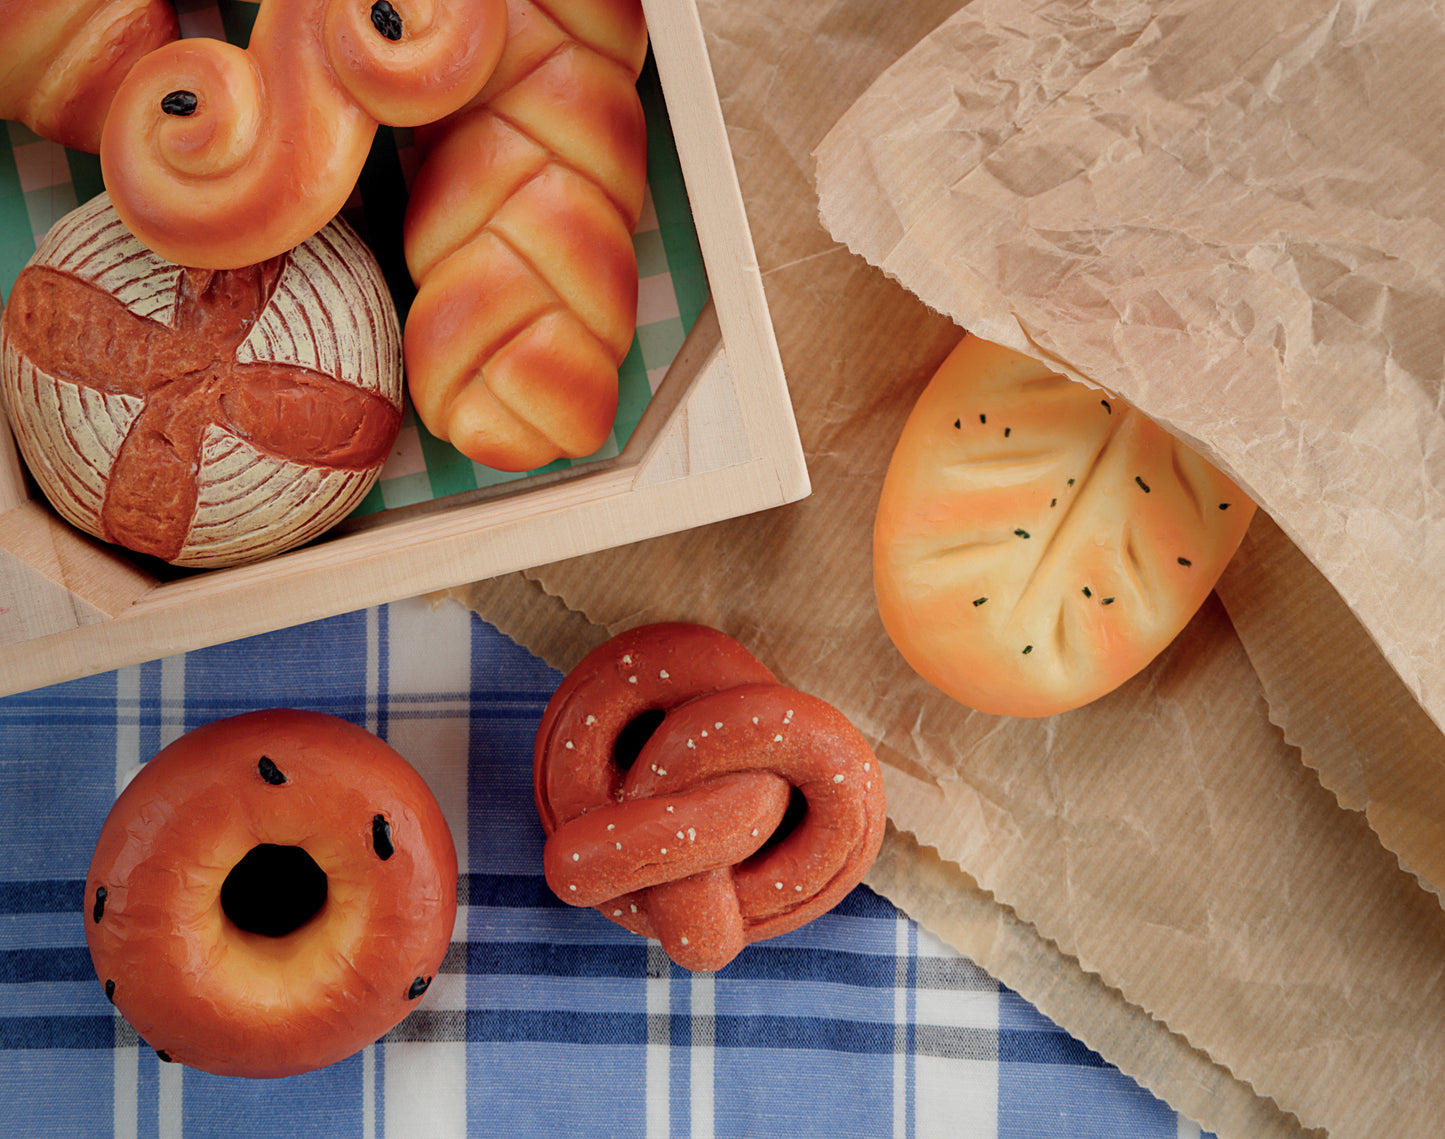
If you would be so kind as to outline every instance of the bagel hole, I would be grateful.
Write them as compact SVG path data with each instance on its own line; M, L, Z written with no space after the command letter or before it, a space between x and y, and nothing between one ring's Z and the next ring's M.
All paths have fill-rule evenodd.
M240 930L275 938L283 937L301 928L320 911L327 898L327 876L303 847L268 844L255 845L232 869L221 886L220 899L223 912Z
M765 857L770 853L800 826L807 813L808 807L806 796L800 789L795 786L790 789L789 801L783 816L778 825L754 854L750 856L748 861Z
M646 710L629 720L619 733L613 749L613 758L618 770L627 771L636 760L642 748L665 719L664 709L656 708Z

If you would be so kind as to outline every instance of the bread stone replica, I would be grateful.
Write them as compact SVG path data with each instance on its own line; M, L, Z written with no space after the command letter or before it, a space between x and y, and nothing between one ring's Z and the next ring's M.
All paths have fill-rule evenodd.
M0 118L19 121L44 138L78 150L98 154L105 116L117 90L132 66L142 57L179 37L178 20L171 0L0 0L0 25L4 48L0 52Z
M926 387L905 424L884 481L874 529L874 579L880 618L911 668L955 700L985 713L1037 717L1063 712L1105 695L1144 668L1180 632L1209 594L1247 529L1256 507L1240 489L1210 463L1135 409L1006 348L967 334Z
M243 270L187 270L153 255L126 230L104 194L58 221L17 279L0 322L0 395L28 468L55 509L73 525L109 542L186 567L216 567L256 560L312 539L346 516L373 485L400 429L402 391L400 332L397 315L374 257L350 228L339 219L288 253Z

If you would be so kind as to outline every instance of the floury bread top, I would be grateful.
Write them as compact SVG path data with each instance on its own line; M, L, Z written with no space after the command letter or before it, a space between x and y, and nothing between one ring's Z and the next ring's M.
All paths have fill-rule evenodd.
M395 308L373 255L346 223L337 220L290 252L244 270L185 270L152 254L126 230L103 194L58 222L15 283L0 326L0 395L28 467L57 511L79 529L132 550L187 567L218 567L256 560L313 539L346 516L373 485L396 437L402 418L401 335Z

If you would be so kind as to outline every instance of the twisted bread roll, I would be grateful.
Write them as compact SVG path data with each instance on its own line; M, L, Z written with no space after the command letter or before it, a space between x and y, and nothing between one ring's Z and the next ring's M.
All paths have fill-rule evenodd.
M153 251L176 264L210 269L237 268L280 255L318 231L340 210L356 181L379 123L410 126L440 118L464 104L482 88L497 61L505 35L505 0L378 0L369 6L354 0L263 0L247 49L212 39L185 39L153 52L135 66L117 94L105 125L100 152L106 185L122 221Z
M19 121L41 136L74 149L95 153L100 149L103 122L115 92L132 66L146 54L179 36L176 13L168 0L0 0L0 26L4 26L5 50L0 55L0 118Z
M833 908L860 881L879 853L886 812L886 792L873 750L860 732L826 701L783 685L741 644L714 628L680 622L665 622L627 630L594 649L564 678L545 708L534 743L534 796L547 839L542 858L546 881L557 896L571 905L588 906L630 931L658 939L671 959L688 970L716 970L727 964L748 944L796 929Z
M406 369L412 402L427 429L479 463L509 471L531 470L562 456L579 457L597 450L607 438L617 407L617 370L635 335L638 269L631 238L642 208L646 173L646 129L636 84L647 50L646 29L638 0L509 0L507 42L494 76L470 108L417 140L429 149L415 181L404 225L405 256L418 292L404 328Z

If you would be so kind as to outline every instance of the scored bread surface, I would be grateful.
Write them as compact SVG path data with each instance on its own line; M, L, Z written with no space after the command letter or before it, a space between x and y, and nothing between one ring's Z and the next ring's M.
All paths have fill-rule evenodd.
M279 381L273 392L258 382L248 389L240 383L224 398L264 408L269 401L299 401L307 375L333 385L338 399L352 390L390 406L389 421L372 425L369 454L335 453L334 398L318 391L308 418L293 415L288 437L245 438L220 423L207 424L201 433L192 512L162 528L180 544L146 546L108 529L105 503L115 490L121 451L138 426L149 398L117 389L111 368L96 367L94 375L45 370L23 352L8 320L0 340L0 391L26 463L52 504L70 523L96 536L190 567L214 567L250 561L304 543L340 522L373 486L401 418L401 327L376 261L353 230L338 220L286 256L266 303L233 352L237 368L275 362L294 369L295 381ZM119 340L83 351L86 359L124 359L134 371L149 367L152 340L179 336L181 268L157 258L126 230L103 194L63 218L41 243L31 264L80 282L86 299L111 299L133 318ZM82 345L102 335L77 311L70 331ZM171 499L158 489L151 511L159 518L169 516ZM142 501L149 492L133 482L129 488Z
M912 668L954 699L981 712L1041 717L1080 706L1109 692L1144 668L1183 628L1208 595L1242 538L1256 507L1237 485L1192 449L1119 399L1070 379L1011 349L966 334L919 397L896 446L877 507L874 535L875 591L884 628Z

